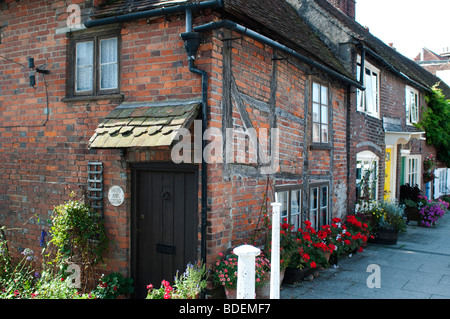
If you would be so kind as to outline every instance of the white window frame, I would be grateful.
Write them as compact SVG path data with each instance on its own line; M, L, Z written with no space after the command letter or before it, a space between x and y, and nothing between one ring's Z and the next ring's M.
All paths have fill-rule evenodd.
M408 125L412 125L419 122L419 91L409 86L406 86L405 92L405 96L406 122Z
M380 117L380 70L366 60L364 63L364 67L365 69L363 83L366 89L363 91L357 89L357 110L378 118ZM357 63L357 80L360 81L361 67L361 58L362 57L358 56Z
M330 138L329 117L329 90L328 86L318 82L313 81L312 86L312 108L311 112L312 116L312 143L329 143Z
M309 214L308 219L311 223L311 227L315 229L315 230L319 230L320 227L329 223L329 215L330 211L329 206L330 196L329 183L322 183L320 184L312 185L309 189ZM324 198L323 190L326 189L326 198ZM321 216L325 216L325 220L322 220ZM316 196L314 196L314 192L318 192Z
M450 168L438 168L435 170L435 174L436 178L434 180L434 198L436 199L443 195L447 195L450 194Z
M379 157L371 151L363 151L357 154L356 179L357 191L359 190L360 193L359 196L364 196L363 191L364 190L360 190L358 185L361 181L363 176L370 173L369 178L370 190L373 192L369 195L371 199L377 200L378 196L378 184L379 162ZM358 175L359 168L361 170Z
M280 211L280 222L283 223L287 222L294 226L294 230L300 228L302 224L302 185L292 185L290 186L283 186L276 190L275 197L276 197L276 201L282 204Z
M409 184L410 186L414 186L417 184L420 189L421 181L422 166L421 155L408 155L406 156L405 157L404 180L405 184Z
M88 96L114 94L120 92L120 36L114 31L108 31L110 32L97 34L78 34L73 37L71 47L73 51L72 63L71 67L73 72L71 80L73 84L67 96ZM106 57L102 53L102 48L106 48L108 43L111 44L110 48L116 51L113 54L114 59L107 61L102 60ZM109 68L115 71L106 73L109 77L113 76L109 82L110 86L104 86L105 82L102 82L103 72ZM90 72L90 76L81 80L78 76L83 72ZM83 61L78 58L83 55L86 57ZM86 62L80 66L78 62ZM89 49L89 51L81 52L84 49Z

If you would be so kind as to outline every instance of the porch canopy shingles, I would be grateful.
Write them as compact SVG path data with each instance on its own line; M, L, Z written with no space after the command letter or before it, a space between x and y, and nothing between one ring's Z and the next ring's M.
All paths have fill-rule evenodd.
M194 102L182 102L168 105L139 103L123 103L112 111L101 121L89 142L89 148L117 148L140 147L170 146L181 128L189 128L199 112L200 102L196 101Z

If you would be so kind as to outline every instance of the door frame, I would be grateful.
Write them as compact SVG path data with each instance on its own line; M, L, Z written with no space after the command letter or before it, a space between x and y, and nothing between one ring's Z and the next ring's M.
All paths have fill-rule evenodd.
M130 163L131 197L130 222L130 273L132 278L136 277L138 260L137 258L138 242L136 236L136 231L138 223L137 218L136 204L137 198L137 180L136 175L141 171L175 172L173 173L185 172L194 173L195 177L194 182L197 188L197 193L198 195L199 183L198 173L199 171L199 166L194 164L187 164L183 163L177 164L170 162L147 162L145 163ZM199 226L199 212L197 208L195 216L196 220L195 224ZM196 200L198 208L198 196L196 196ZM197 245L197 251L198 249L198 243Z

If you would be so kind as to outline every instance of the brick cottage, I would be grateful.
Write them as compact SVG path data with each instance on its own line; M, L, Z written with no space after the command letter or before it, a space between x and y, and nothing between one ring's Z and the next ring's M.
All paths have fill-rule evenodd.
M0 213L0 225L7 225L12 249L39 248L39 238L53 207L67 200L70 192L79 188L103 215L108 234L112 242L105 260L108 271L120 272L135 279L136 299L145 296L147 283L171 277L189 261L202 259L211 264L217 253L246 242L261 224L265 204L276 199L282 203L282 217L297 225L308 219L317 228L335 217L342 217L354 210L358 181L365 170L375 167L376 198L395 198L406 177L424 187L420 179L421 156L434 152L420 137L422 133L410 125L419 119L425 92L439 80L380 41L354 21L354 1L339 1L333 6L324 0L273 1L267 0L145 1L138 5L132 1L101 2L74 0L68 8L65 1L5 1L0 6Z

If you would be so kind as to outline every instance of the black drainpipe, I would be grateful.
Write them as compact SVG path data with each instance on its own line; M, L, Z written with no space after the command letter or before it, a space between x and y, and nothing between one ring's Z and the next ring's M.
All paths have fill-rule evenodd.
M196 68L194 62L196 53L200 44L201 37L200 33L192 31L192 12L190 9L186 9L186 32L180 35L185 43L185 48L188 56L189 70L194 73L202 76L202 137L207 127L208 109L207 99L208 87L208 76L206 71ZM206 146L206 140L202 139L202 153L201 176L201 260L206 263L206 253L207 249L206 244L207 208L207 164L203 152Z

